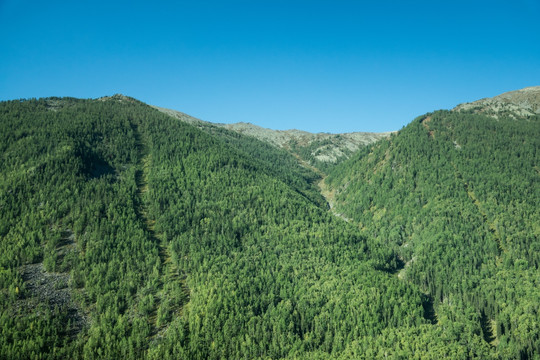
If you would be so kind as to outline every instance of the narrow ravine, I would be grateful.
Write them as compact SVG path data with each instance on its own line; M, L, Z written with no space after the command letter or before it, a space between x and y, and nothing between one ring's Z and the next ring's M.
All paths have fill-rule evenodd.
M339 213L335 209L335 204L334 200L335 196L335 190L331 190L325 182L327 175L320 170L301 158L297 153L293 152L289 149L290 153L296 158L300 165L311 170L315 173L320 176L320 180L318 181L317 185L319 192L323 197L328 205L328 207L334 216L338 217L348 222L352 220Z
M328 186L325 181L326 177L324 177L319 181L318 186L321 194L325 199L328 205L330 210L334 216L338 217L350 223L351 219L342 214L337 212L335 208L335 190L331 190Z
M335 208L335 189L330 189L326 182L325 182L327 175L301 158L298 154L291 152L301 165L311 170L321 177L317 184L320 193L327 202L330 212L335 216L349 222L353 221L353 220L340 213L337 212ZM423 310L423 317L434 325L438 323L438 318L435 310L433 297L428 293L424 293L422 304ZM401 281L407 282L406 277L406 273L407 267L417 258L413 257L410 261L405 262L401 256L398 256L398 262L397 267L390 273L395 276Z

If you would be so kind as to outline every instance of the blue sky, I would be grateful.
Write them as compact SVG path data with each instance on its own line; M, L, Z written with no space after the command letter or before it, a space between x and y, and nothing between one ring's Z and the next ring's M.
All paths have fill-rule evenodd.
M449 109L458 104L529 86L540 85L540 0L486 1L286 1L63 1L0 0L0 100L53 96L91 98L122 93L151 104L179 110L208 121L225 123L243 121L275 129L295 128L316 132L383 131L398 130L417 116L436 109Z

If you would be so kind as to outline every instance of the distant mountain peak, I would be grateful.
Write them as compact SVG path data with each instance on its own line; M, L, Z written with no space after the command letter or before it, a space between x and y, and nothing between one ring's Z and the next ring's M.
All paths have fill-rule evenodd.
M284 130L275 130L266 128L247 122L239 122L230 124L212 123L197 119L179 111L153 106L156 109L168 115L193 125L202 126L215 126L220 127L245 135L253 137L279 148L283 148L295 154L312 165L321 164L335 164L346 159L353 153L361 147L390 136L392 132L379 133L361 132L344 133L340 134L322 133L311 133L306 131L294 129Z
M97 100L102 101L113 101L126 102L130 102L139 101L131 97L118 93L111 96L104 96L97 99Z
M508 116L512 118L519 118L528 117L540 114L540 86L528 87L518 90L507 92L494 97L481 99L473 102L460 104L453 109L453 111L472 111L476 113L482 113L497 118L500 116Z

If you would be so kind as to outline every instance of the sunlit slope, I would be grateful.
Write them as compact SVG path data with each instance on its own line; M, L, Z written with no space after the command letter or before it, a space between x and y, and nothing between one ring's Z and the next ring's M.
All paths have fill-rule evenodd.
M92 100L61 98L0 102L1 130L0 196L2 205L0 235L0 353L7 358L230 358L339 356L356 341L366 342L385 331L422 331L434 325L425 312L426 297L416 286L405 283L395 277L396 257L392 250L359 234L356 227L332 215L314 185L317 175L299 165L290 154L222 129L215 132L202 130L165 115L125 95ZM467 349L469 345L456 345L455 349Z
M537 115L505 117L502 113L496 118L464 110L455 112L441 111L419 117L397 134L359 152L355 157L338 166L326 181L336 193L335 202L337 211L356 222L367 237L374 237L399 253L404 267L398 275L403 280L417 285L432 296L439 323L468 328L481 335L497 354L503 358L531 358L540 351L540 324L539 320L540 274L538 270L540 255L540 121Z
M338 134L326 133L312 133L305 131L293 129L289 130L274 130L243 122L230 124L211 123L194 118L182 112L158 107L153 107L164 113L183 121L194 125L202 129L209 130L223 128L242 135L242 139L254 138L279 149L283 149L300 159L305 163L315 167L321 171L326 172L339 163L347 159L359 149L367 145L389 136L391 132L380 133L356 132Z

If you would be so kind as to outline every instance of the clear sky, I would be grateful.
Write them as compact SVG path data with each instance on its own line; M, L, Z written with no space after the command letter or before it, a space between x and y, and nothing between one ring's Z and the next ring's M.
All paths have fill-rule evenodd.
M436 109L449 109L458 104L529 86L540 85L540 0L442 1L297 1L293 0L169 1L43 1L0 0L0 100L53 96L92 98L121 93L151 104L179 110L207 121L228 123L243 121L275 129L295 128L315 132L384 131L398 130L417 116Z

